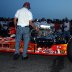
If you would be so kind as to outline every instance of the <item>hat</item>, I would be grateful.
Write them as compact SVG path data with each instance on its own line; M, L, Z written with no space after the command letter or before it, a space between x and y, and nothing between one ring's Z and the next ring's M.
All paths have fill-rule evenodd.
M28 6L29 10L31 8L30 5L30 3L29 2L25 2L23 5L23 7Z

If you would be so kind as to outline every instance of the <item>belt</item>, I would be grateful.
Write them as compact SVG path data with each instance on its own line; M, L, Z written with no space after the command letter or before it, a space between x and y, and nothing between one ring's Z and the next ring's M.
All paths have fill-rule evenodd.
M23 27L19 25L18 25L16 26ZM28 26L23 26L26 27L30 27Z
M30 26L26 26L24 27L28 27Z

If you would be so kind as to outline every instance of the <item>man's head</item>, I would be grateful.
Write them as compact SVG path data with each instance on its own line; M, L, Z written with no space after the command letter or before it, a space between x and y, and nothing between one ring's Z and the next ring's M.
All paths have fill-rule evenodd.
M25 2L23 5L23 7L25 7L29 9L30 9L30 3L29 2Z
M44 18L42 18L41 21L46 21L46 19Z

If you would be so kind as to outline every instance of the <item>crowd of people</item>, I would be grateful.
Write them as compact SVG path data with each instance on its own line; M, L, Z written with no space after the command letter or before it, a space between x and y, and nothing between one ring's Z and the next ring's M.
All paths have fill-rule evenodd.
M52 31L55 33L57 33L61 34L61 33L65 35L72 35L71 30L72 32L72 20L70 20L67 18L61 19L63 20L57 19L52 19L54 20L50 19L43 18L39 19L34 19L33 22L38 28L40 25L50 25L52 27ZM2 18L1 16L0 21L0 35L4 36L8 36L8 29L10 29L10 27L14 27L13 17L12 19L9 18L5 19L7 18ZM7 21L8 24L6 24ZM4 24L1 24L2 23ZM31 28L32 30L32 27ZM4 33L4 34L3 35L3 33Z
M53 19L55 20L49 19L41 18L43 19L38 19L40 20L36 19L33 21L35 25L39 27L41 25L50 25L52 27L52 31L55 33L58 33L58 35L61 34L66 35L70 36L68 35L72 35L71 30L72 32L72 20L70 20L67 18L61 19L63 20L57 19Z

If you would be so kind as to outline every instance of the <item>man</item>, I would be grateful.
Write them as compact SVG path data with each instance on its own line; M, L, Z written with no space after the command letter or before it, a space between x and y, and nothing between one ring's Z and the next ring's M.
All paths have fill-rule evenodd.
M29 2L25 2L22 8L18 10L17 11L15 15L14 22L16 30L16 45L15 46L16 50L14 54L14 59L18 59L20 54L19 53L19 47L20 43L19 45L22 35L23 35L24 42L24 46L23 50L22 57L23 60L28 58L27 53L28 44L30 39L29 26L30 25L37 30L39 29L32 23L33 16L32 18L32 13L29 11L30 7L30 3ZM17 24L17 25L16 26L16 24Z
M64 28L64 34L63 32L64 39L65 37L67 42L68 42L70 38L70 21L66 18L63 24Z
M70 23L68 19L66 17L64 24L64 35L66 36L70 36Z

